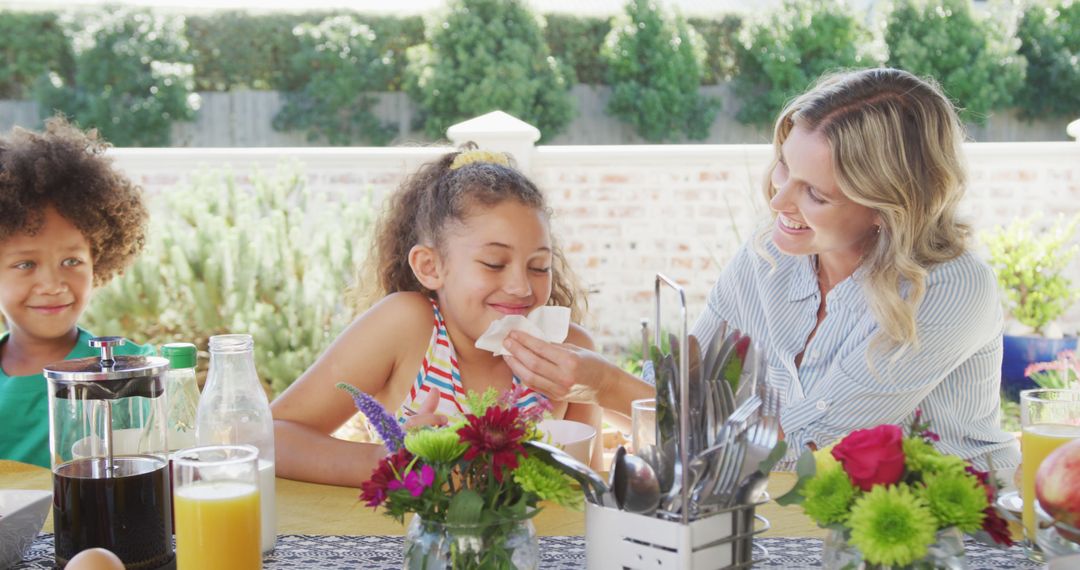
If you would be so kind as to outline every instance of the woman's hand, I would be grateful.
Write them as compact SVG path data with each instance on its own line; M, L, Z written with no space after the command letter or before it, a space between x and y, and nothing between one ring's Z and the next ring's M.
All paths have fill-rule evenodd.
M502 345L512 354L503 357L514 374L527 386L554 400L584 403L598 403L598 394L606 389L612 377L610 369L616 367L595 352L570 344L554 344L517 331L511 331Z

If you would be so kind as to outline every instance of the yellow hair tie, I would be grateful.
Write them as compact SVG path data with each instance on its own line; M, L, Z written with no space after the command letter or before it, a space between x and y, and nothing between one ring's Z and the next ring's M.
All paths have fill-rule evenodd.
M467 165L477 163L486 163L497 164L506 167L510 167L510 162L507 156L503 153L481 150L467 150L459 153L448 168L452 171Z

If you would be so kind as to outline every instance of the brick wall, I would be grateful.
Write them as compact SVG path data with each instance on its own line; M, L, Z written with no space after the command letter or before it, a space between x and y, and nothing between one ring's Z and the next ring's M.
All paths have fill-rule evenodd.
M653 275L659 270L675 278L686 287L691 322L703 307L705 296L719 270L767 215L759 186L770 148L764 145L631 145L623 146L536 146L530 163L533 178L548 192L555 213L554 232L590 293L589 327L607 351L639 340L640 318L653 319ZM301 165L312 188L361 194L371 190L377 202L394 188L406 173L441 153L441 148L279 149L117 149L112 152L120 165L152 194L182 190L188 174L199 169L229 168L238 173L272 169L293 161ZM1080 143L971 143L966 146L971 182L962 210L979 230L1007 223L1017 216L1080 212ZM1080 331L1079 305L1065 319L1066 331ZM1080 260L1070 268L1070 274L1080 285ZM676 317L674 302L665 305L665 316Z

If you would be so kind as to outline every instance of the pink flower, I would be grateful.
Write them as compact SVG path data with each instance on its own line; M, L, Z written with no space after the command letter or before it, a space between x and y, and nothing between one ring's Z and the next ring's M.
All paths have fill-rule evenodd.
M390 491L402 489L407 489L413 497L419 497L425 489L431 486L434 480L435 473L433 468L428 465L423 465L419 471L413 470L407 474L403 480L394 480L389 482L386 488Z

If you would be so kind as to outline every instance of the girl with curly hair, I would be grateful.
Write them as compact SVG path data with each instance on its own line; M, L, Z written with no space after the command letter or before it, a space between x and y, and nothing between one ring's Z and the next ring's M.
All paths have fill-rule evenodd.
M130 264L143 247L147 214L139 188L121 174L104 154L108 145L92 131L86 134L60 118L48 120L42 133L17 128L0 140L0 310L6 330L0 337L0 457L49 467L49 420L43 367L52 362L96 355L87 342L94 336L77 324L91 297L93 288L104 284ZM128 344L116 351L121 354L154 354L153 347Z
M372 260L379 283L368 285L380 300L358 317L288 390L273 402L278 476L322 483L357 486L366 479L386 450L380 445L342 441L329 436L354 414L351 400L334 386L345 381L378 399L388 410L396 410L406 426L445 422L448 417L469 413L460 398L470 391L515 389L517 407L524 409L551 404L553 417L577 420L599 429L600 411L595 405L552 401L520 384L502 357L474 345L493 322L509 315L525 315L544 304L568 307L574 320L581 300L549 231L549 210L542 192L501 154L475 150L450 153L418 169L389 200L388 210L379 222ZM591 349L592 341L583 328L571 323L565 345ZM593 456L599 461L599 438L594 439Z

